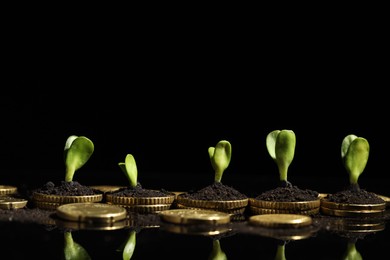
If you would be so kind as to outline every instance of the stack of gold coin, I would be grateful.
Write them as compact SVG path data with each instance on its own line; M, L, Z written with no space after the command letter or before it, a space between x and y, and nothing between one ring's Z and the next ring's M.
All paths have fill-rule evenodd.
M17 187L8 185L0 185L0 196L5 195L9 195L16 194L17 192Z
M328 215L343 217L354 217L377 216L381 216L386 209L386 202L374 204L360 204L340 203L332 202L325 198L321 198L321 213Z
M264 214L294 214L309 215L313 215L319 213L320 207L320 199L313 200L309 201L282 202L283 201L271 201L261 200L254 198L249 198L249 205L251 213L255 215Z
M35 205L39 208L43 209L54 210L58 207L64 204L77 203L96 202L100 202L103 198L103 194L86 195L78 196L51 195L45 194L35 192L34 194L33 192L33 198Z
M180 209L195 209L214 210L227 213L234 214L243 214L248 204L248 198L235 200L199 200L187 198L178 194L176 202L176 207Z
M113 192L108 192L105 196L105 203L118 205L125 208L131 212L142 213L153 213L158 212L164 210L170 209L173 202L175 198L175 194L172 193L164 194L164 196L143 197L133 196L118 195Z

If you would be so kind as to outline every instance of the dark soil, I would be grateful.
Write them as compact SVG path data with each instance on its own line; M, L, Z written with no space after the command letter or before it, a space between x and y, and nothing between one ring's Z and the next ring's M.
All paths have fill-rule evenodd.
M220 182L214 182L214 183L201 189L197 191L190 191L186 193L179 195L185 198L197 200L210 200L219 201L236 200L240 200L245 199L248 197L246 195L229 186L225 185Z
M336 193L327 195L325 198L330 201L333 202L337 203L358 204L378 204L385 203L385 202L382 198L378 197L375 193L369 192L363 189L355 190L357 189L345 189L347 190L340 191Z
M318 199L319 193L315 191L307 189L301 189L296 186L291 185L287 185L287 186L280 187L270 190L264 192L255 197L255 199L269 201L287 202L310 201Z
M165 197L174 194L163 189L158 190L146 189L142 188L141 184L139 183L134 187L127 187L119 189L114 191L108 192L105 194L110 194L118 196L127 197Z
M100 191L87 186L82 185L76 181L66 182L67 181L63 181L58 185L56 185L52 182L50 181L41 187L34 190L34 192L35 192L48 195L69 196L80 196L89 195L102 194L102 192Z

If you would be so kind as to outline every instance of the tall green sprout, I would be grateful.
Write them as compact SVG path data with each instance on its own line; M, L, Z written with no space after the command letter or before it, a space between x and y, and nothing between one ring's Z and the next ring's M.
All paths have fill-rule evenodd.
M72 135L67 138L64 149L65 171L65 181L70 183L73 179L75 172L83 166L90 158L94 151L94 144L88 137Z
M128 180L131 187L136 187L137 183L137 179L138 173L137 167L134 156L131 154L127 154L125 158L125 162L119 162L118 165L125 174Z
M296 144L296 138L295 133L291 130L274 130L269 133L266 138L266 146L269 153L272 159L276 162L279 172L279 177L282 186L291 186L291 184L287 178L288 169L294 157Z
M221 182L223 174L226 169L229 165L231 158L232 149L231 146L230 142L229 142L225 140L220 140L215 147L209 147L208 150L209 155L212 166L215 172L215 179L214 177L215 182Z
M349 181L352 189L359 190L360 188L358 183L358 179L364 170L368 161L369 154L370 150L370 147L368 142L365 138L361 137L357 137L356 135L350 134L345 137L342 142L341 149L341 155L345 169L349 175Z

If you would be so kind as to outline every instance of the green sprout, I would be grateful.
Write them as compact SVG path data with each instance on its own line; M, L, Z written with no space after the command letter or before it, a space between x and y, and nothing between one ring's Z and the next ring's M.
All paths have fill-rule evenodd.
M291 184L287 178L288 169L294 157L296 142L296 138L295 133L291 130L274 130L269 133L266 138L266 143L267 149L271 157L276 163L278 167L281 184L284 186L291 186Z
M212 166L215 172L215 182L221 182L223 173L229 165L231 158L231 154L232 150L230 142L229 142L225 140L220 140L215 147L210 147L209 146L208 151Z
M94 145L92 141L86 137L82 136L71 135L67 139L65 145L64 152L65 166L66 170L65 175L65 182L72 182L75 172L85 164L90 158L94 151Z
M212 250L208 258L210 260L226 260L227 258L227 257L224 251L223 252L221 248L220 241L216 239L214 240L213 241L213 245Z
M361 260L363 259L360 253L356 248L356 243L352 242L349 242L347 246L347 249L344 254L342 259L345 260Z
M134 157L132 154L127 154L125 160L125 162L119 162L118 164L121 169L125 174L129 182L131 187L136 187L137 183L137 178L138 174L137 167Z
M285 249L285 243L283 244L279 244L277 247L276 255L275 256L274 260L286 260Z
M64 256L65 260L87 260L91 259L91 258L87 251L79 244L75 242L74 241L72 235L70 231L66 231L64 234Z
M135 250L136 242L136 231L134 230L132 230L124 247L122 255L123 260L130 260L132 257Z
M364 170L368 161L369 153L370 149L368 141L364 138L355 136L357 135L350 134L345 137L342 142L341 149L341 155L343 162L344 166L349 174L349 181L352 188L353 189L359 190L360 188L358 183L358 179Z

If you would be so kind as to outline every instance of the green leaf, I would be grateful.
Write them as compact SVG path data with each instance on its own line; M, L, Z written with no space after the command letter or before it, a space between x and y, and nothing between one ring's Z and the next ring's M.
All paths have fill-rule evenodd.
M342 157L344 165L349 175L351 184L357 184L359 176L361 175L365 168L367 164L369 156L370 149L368 141L364 138L360 137L357 137L353 135L349 135L344 138L342 145Z
M209 146L208 151L212 166L215 172L215 181L217 182L221 182L222 176L227 167L229 166L231 158L231 154L232 150L230 142L229 142L225 140L222 140L217 143L216 147L210 147Z
M87 260L91 259L91 258L87 251L79 244L75 242L74 241L71 232L67 231L64 234L64 254L65 260Z
M276 160L276 156L275 151L276 141L277 137L280 132L280 130L274 130L267 135L266 140L266 145L268 152L270 155L272 159Z
M131 154L127 154L125 160L125 162L122 162L118 163L118 165L124 173L125 173L131 187L135 187L137 184L137 178L138 174L137 167L134 156Z
M64 150L65 162L66 172L65 177L65 181L69 182L73 180L74 175L76 171L82 167L90 158L94 151L94 145L92 141L86 137L82 136L77 136L73 135L67 138Z

